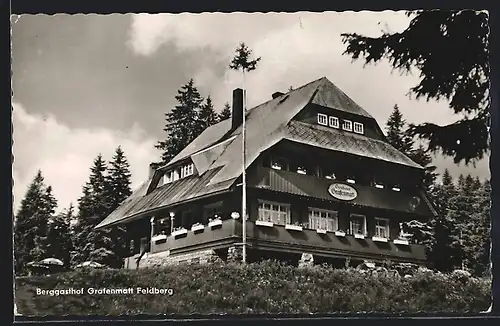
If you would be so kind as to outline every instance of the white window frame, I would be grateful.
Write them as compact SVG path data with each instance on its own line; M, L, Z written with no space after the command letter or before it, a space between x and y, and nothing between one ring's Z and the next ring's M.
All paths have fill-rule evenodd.
M367 234L366 216L365 215L357 214L350 214L349 225L349 230L351 235L357 235L355 234L366 236ZM363 232L365 233L358 233L353 232L353 218L363 218L362 226L363 228Z
M385 218L375 217L375 226L374 235L375 237L389 239L390 237L390 226L389 219ZM386 233L385 236L381 233L378 231L383 230L385 231L382 231ZM383 222L386 224L384 225L379 225L379 222Z
M328 231L333 232L338 231L338 211L329 210L313 207L309 207L308 209L309 225L308 223L309 228L314 229L319 229Z
M258 221L270 222L276 225L282 225L291 224L291 215L290 204L261 200L259 200L258 213ZM285 211L281 211L282 208ZM274 209L277 208L277 210Z
M185 165L181 168L181 178L184 178L193 175L194 171L194 164L192 163Z
M363 124L358 122L354 122L353 131L356 133L360 134L364 134L364 126Z
M326 126L328 125L328 116L326 114L318 113L317 118L318 124Z
M346 131L352 131L353 125L352 121L350 120L343 120L342 129Z
M329 119L329 126L335 128L339 128L339 118L338 118L334 116L330 116Z
M173 170L173 181L175 181L179 180L181 176L180 175L180 169L177 169Z
M164 176L164 184L168 184L173 182L174 176L174 171L167 171Z

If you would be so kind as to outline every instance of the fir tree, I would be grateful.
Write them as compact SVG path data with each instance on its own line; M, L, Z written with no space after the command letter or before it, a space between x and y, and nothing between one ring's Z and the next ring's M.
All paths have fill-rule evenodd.
M34 179L28 188L25 196L21 202L20 208L16 216L14 226L14 244L15 266L16 274L21 275L27 273L26 264L32 261L38 261L46 257L47 245L47 234L48 222L54 213L57 203L51 192L51 188L46 186L40 169Z
M118 147L109 166L107 176L107 198L109 206L109 214L117 208L127 198L131 195L132 191L130 187L131 182L130 179L131 176L128 162L122 149ZM105 232L109 232L113 245L111 249L114 253L114 260L108 264L114 267L120 268L127 253L125 246L126 242L125 237L125 230L123 226L116 226Z
M431 221L434 237L432 247L429 254L429 261L433 267L441 271L449 271L461 265L463 256L459 229L457 225L456 218L453 208L453 203L456 203L456 199L458 192L453 182L453 178L447 169L443 172L442 183L435 186L433 192L433 198L436 205L437 217Z
M74 214L74 208L72 203L67 210L55 216L50 220L47 239L47 256L57 258L62 261L67 268L70 263L70 254L72 250L71 226L70 224Z
M196 136L200 135L205 129L217 123L218 119L217 113L215 111L213 106L212 101L210 96L208 96L206 100L206 103L202 105L199 111L198 116L197 131Z
M459 221L462 232L462 245L464 256L463 258L465 267L476 275L480 276L488 269L489 255L489 225L490 221L489 214L490 204L489 183L482 184L477 185L478 178L474 178L469 174L464 179L462 189L460 189L460 194L456 199L456 209L460 212L455 215L461 216Z
M403 117L402 113L400 112L399 107L395 105L391 114L388 119L386 125L387 141L394 147L403 153L407 155L412 150L413 144L413 140L406 135L406 122Z
M474 205L473 213L471 217L471 222L468 227L470 227L473 232L474 236L469 238L468 245L472 249L469 254L468 261L468 267L474 275L483 276L491 273L490 261L491 237L491 188L490 181L486 180L478 191L477 199Z
M155 147L162 151L162 161L166 164L192 141L196 137L199 130L197 123L198 113L203 102L203 99L195 86L193 78L187 84L183 86L178 91L178 95L175 97L178 103L171 111L165 114L166 124L164 130L167 135L166 139L157 143Z
M221 121L228 119L231 117L231 108L229 103L227 102L226 101L223 108L218 115L218 120Z
M105 173L107 169L106 164L99 153L91 169L91 174L87 183L83 188L83 196L79 198L79 210L77 218L77 224L75 227L75 249L72 256L72 263L79 263L90 260L109 265L115 261L115 254L112 250L113 246L113 242L109 231L98 231L93 228L107 216L110 211L110 207L108 193L107 179Z
M431 191L436 179L437 175L435 172L436 166L431 165L432 163L432 158L426 151L423 145L419 145L416 149L412 149L412 150L408 152L408 156L415 162L424 167L425 171L423 182L425 189L429 192Z

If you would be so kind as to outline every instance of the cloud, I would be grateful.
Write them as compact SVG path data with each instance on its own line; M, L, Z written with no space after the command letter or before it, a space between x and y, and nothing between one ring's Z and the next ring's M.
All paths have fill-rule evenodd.
M72 129L58 122L55 117L30 114L21 104L13 102L13 116L14 142L13 146L14 160L13 168L14 188L14 207L16 212L28 186L40 168L47 184L52 186L59 203L59 210L65 209L71 202L77 205L77 199L81 194L82 187L88 179L93 160L100 151L106 160L110 160L116 148L121 145L130 164L132 176L132 186L136 187L148 177L148 164L158 158L158 153L154 148L155 141L148 137L145 132L136 126L126 131L117 131L102 129Z
M273 92L287 90L290 86L297 87L315 79L326 76L363 107L373 114L379 122L386 120L394 105L398 104L409 121L417 123L427 120L440 124L446 124L456 120L446 103L440 103L411 100L407 95L410 88L419 82L419 75L402 76L397 72L393 72L386 61L376 65L364 67L362 62L351 62L351 58L342 54L346 48L341 39L341 33L355 32L370 36L379 36L384 31L398 32L405 29L410 21L403 12L386 11L382 12L365 12L287 13L248 13L160 14L156 15L142 14L133 16L128 44L137 56L152 56L163 44L174 44L179 51L203 51L200 60L206 61L193 76L198 85L209 93L217 107L221 107L225 101L230 102L232 90L243 83L239 73L229 70L227 66L237 45L243 41L253 50L255 56L261 56L262 60L256 71L249 74L246 81L248 92L248 103L250 107L268 100ZM217 64L224 66L226 70L222 77L214 70Z

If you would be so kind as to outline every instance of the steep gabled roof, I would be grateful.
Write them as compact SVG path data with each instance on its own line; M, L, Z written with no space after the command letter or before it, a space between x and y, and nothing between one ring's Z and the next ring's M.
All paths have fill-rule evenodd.
M332 150L343 151L356 155L366 156L418 168L422 168L386 143L360 136L333 134L333 130L329 131L314 127L307 127L293 119L307 104L312 103L372 119L370 115L326 78L322 77L303 86L246 111L246 169L265 151L283 139L298 141ZM146 194L142 198L136 197L129 199L99 225L100 228L111 225L135 215L153 211L165 206L174 205L184 200L228 189L242 173L242 140L241 125L231 132L232 119L227 119L208 128L175 157L164 167L156 171ZM155 185L164 169L188 158L192 160L199 174L190 178L189 187L197 189L201 187L206 189L197 193L185 194L185 196L175 196L177 185L187 182L182 180L155 189ZM337 137L348 137L351 142L343 143ZM360 150L356 146L364 149Z

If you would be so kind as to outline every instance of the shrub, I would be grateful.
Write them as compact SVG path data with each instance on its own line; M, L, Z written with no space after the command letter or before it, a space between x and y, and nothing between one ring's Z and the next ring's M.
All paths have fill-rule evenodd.
M462 274L445 275L427 270L417 269L410 278L401 278L385 272L370 273L354 269L336 269L326 266L316 266L309 268L297 268L277 262L266 261L247 265L235 264L176 265L158 269L125 270L105 269L84 269L57 275L17 278L16 283L16 300L19 313L27 315L83 315L154 314L176 313L180 314L261 313L324 313L347 312L383 312L387 313L416 312L477 312L488 309L490 302L491 280L466 277ZM92 295L36 296L36 289L60 289L75 288L165 288L173 289L173 296L140 294L122 295Z

